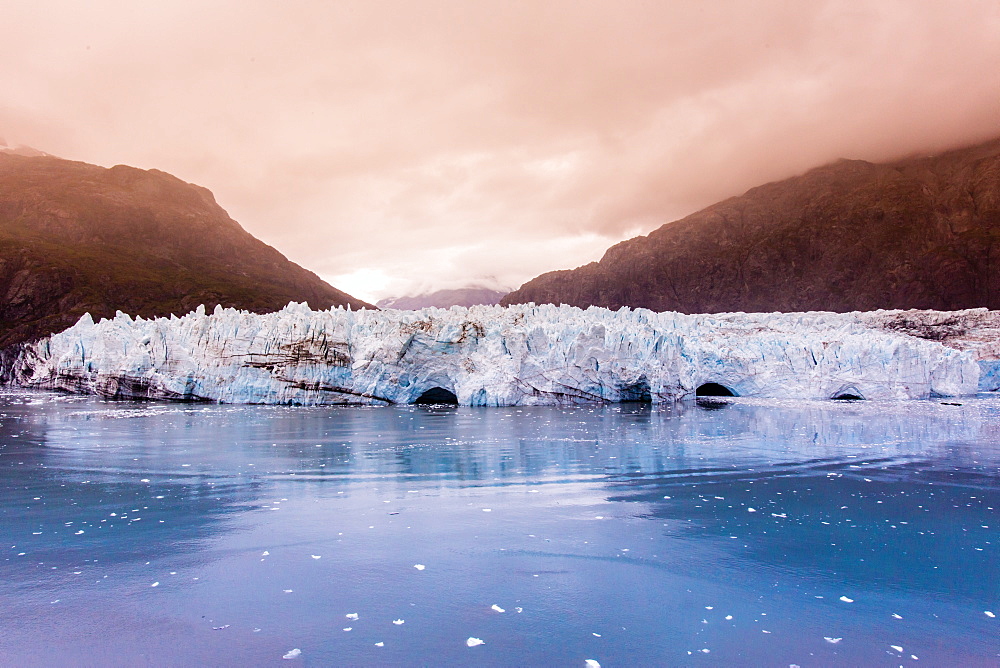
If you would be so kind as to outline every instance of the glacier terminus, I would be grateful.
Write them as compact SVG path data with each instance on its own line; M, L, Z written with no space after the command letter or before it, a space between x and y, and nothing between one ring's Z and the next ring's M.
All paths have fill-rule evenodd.
M880 400L961 396L994 389L1000 380L1000 313L981 309L954 312L900 311L691 315L624 308L617 310L548 305L482 306L406 311L344 310L313 311L305 304L291 303L281 311L263 315L218 307L210 314L202 307L182 317L145 319L122 314L96 322L87 314L70 328L30 344L7 356L3 375L9 383L28 388L54 389L118 399L162 399L235 403L309 405L347 404L380 405L443 401L469 406L504 406L639 401L664 404L696 396L702 387L722 388L736 396L813 400L846 397Z

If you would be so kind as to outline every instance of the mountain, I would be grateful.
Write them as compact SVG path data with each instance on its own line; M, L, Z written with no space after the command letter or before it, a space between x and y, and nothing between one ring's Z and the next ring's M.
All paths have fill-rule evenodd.
M383 309L414 310L431 307L446 308L453 306L496 305L509 292L482 287L467 287L465 288L442 290L418 295L384 299L377 302L376 306Z
M246 232L216 202L210 190L184 182L164 172L117 165L109 169L46 155L25 155L0 150L0 347L46 335L74 324L87 311L95 318L114 316L117 310L146 317L186 313L199 305L233 307L260 313L279 310L291 301L307 301L314 309L349 304L355 308L370 306L338 290Z
M1000 308L1000 139L930 157L916 157L883 164L845 159L786 180L764 185L610 248L601 260L576 269L544 273L505 297L501 303L563 303L576 306L635 307L691 313L898 309L914 308L952 310L976 307Z

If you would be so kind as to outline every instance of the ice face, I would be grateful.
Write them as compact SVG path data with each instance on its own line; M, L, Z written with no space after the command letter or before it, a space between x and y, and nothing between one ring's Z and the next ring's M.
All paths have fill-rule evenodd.
M871 399L901 399L975 394L981 375L976 352L909 335L892 312L686 315L677 313L543 305L490 306L412 311L314 311L293 302L280 312L262 315L218 307L209 315L203 307L181 318L134 319L123 313L96 323L87 314L72 328L25 347L13 367L13 382L28 387L60 389L117 398L155 398L265 404L368 404L415 403L431 389L438 400L453 398L458 404L495 406L628 401L668 402L696 395L698 388L713 383L738 396L819 399L848 395Z

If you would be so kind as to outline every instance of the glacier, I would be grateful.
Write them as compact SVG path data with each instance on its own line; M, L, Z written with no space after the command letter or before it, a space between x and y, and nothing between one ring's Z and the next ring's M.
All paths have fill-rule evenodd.
M624 308L617 310L548 305L480 306L412 311L343 310L312 311L306 304L291 303L281 311L264 315L218 307L210 314L202 307L182 317L143 319L121 313L95 323L88 313L66 330L22 347L3 372L9 382L22 387L62 390L119 399L159 399L293 405L353 404L379 405L415 403L431 389L466 406L504 406L633 401L668 403L696 396L700 386L715 382L738 396L827 400L844 394L869 399L910 399L971 395L982 389L981 378L996 385L1000 316L983 308L951 313L928 311L879 311L860 313L685 314Z

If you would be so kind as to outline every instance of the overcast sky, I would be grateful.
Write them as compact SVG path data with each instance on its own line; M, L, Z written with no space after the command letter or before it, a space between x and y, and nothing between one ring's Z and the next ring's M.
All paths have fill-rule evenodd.
M163 170L212 189L221 205L247 230L337 286L365 300L485 280L515 287L539 273L598 260L608 246L767 181L783 178L840 157L879 160L935 150L1000 135L1000 2L988 1L749 2L495 1L226 2L5 0L0 11L0 137L64 157L110 166L118 163Z

